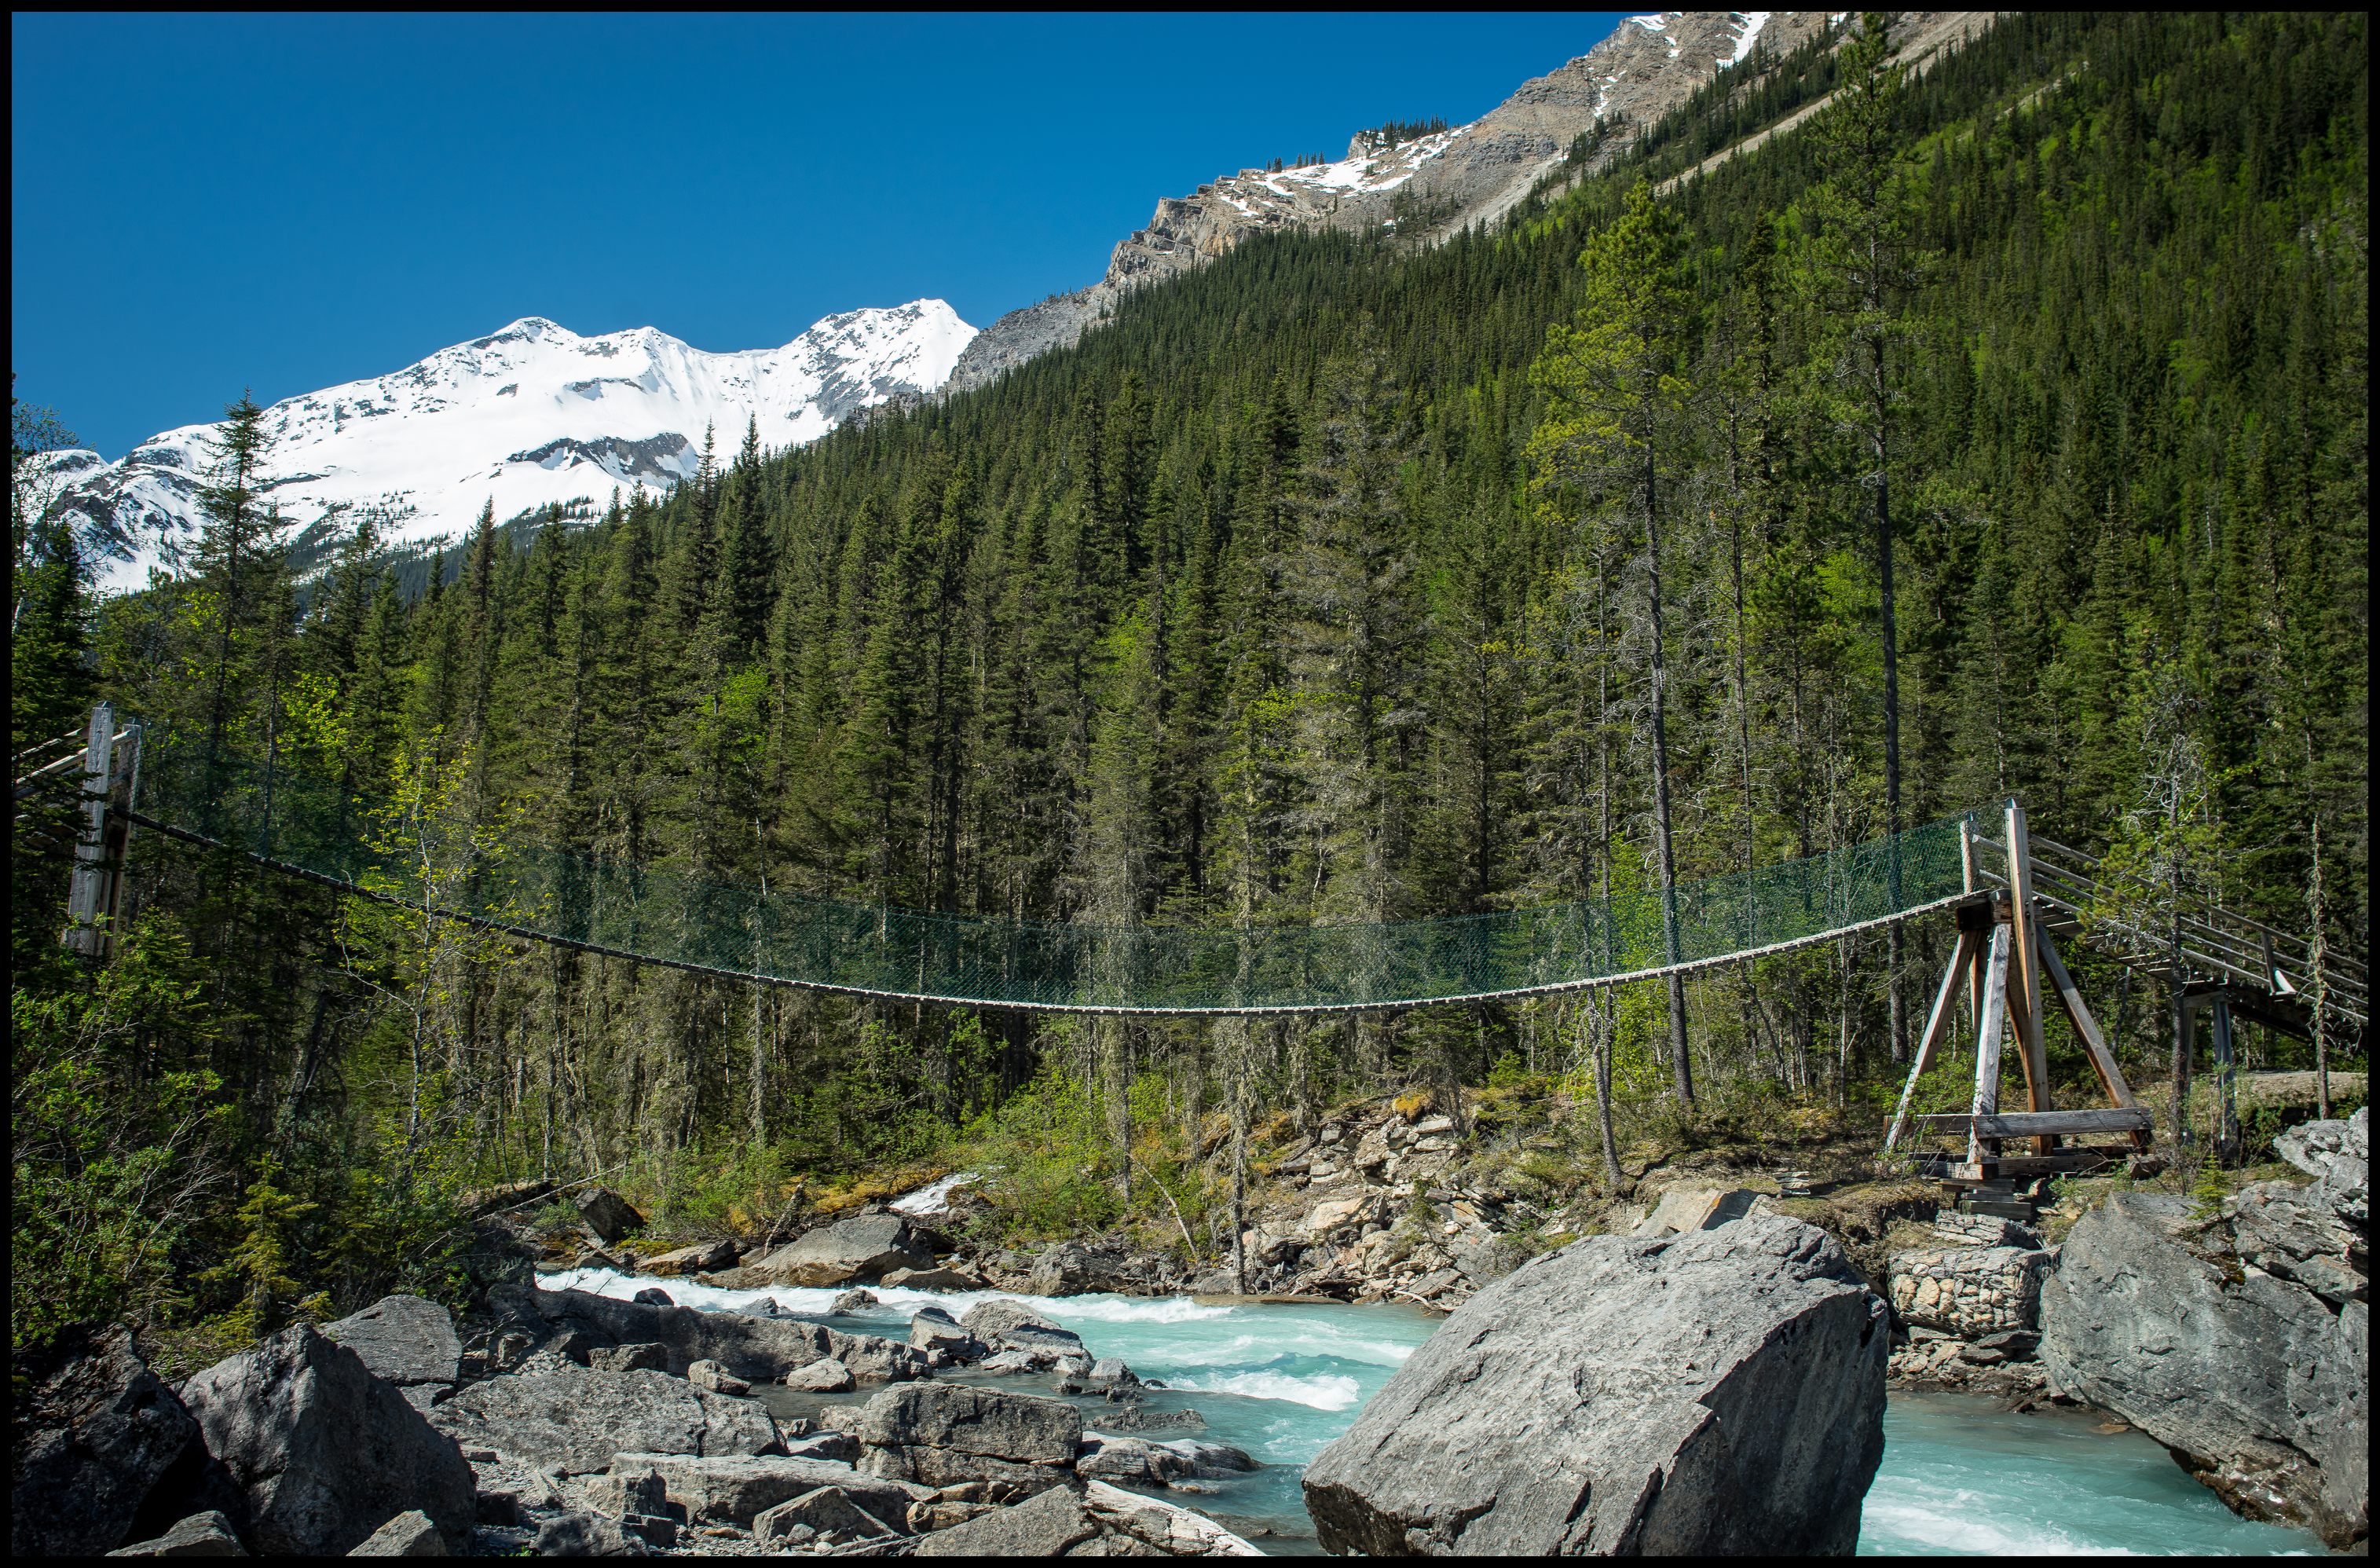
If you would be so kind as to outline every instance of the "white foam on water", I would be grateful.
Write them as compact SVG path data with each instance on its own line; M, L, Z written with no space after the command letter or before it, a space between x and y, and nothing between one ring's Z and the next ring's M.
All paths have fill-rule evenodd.
M1062 1321L1072 1319L1093 1322L1172 1324L1229 1319L1236 1309L1231 1307L1202 1305L1187 1297L1137 1297L1089 1295L1057 1298L1019 1297Z
M1209 1392L1235 1394L1245 1398L1292 1403L1324 1411L1335 1412L1349 1409L1362 1398L1362 1388L1354 1377L1339 1374L1299 1375L1262 1370L1219 1374L1206 1374L1168 1383L1170 1387Z
M1862 1509L1862 1547L1872 1552L1929 1551L1961 1555L2004 1556L2136 1555L2121 1548L2091 1543L2044 1521L2009 1517L2007 1497L1970 1489L1897 1487L1882 1480L1868 1493Z
M893 1211L910 1215L922 1216L947 1211L949 1196L959 1186L978 1180L978 1173L962 1172L949 1175L892 1201L889 1206Z

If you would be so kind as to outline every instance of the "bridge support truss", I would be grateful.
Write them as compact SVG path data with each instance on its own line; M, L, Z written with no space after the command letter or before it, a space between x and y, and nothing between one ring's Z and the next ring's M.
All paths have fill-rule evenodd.
M1939 987L1885 1143L1888 1157L1910 1128L1910 1110L1918 1083L1951 1036L1961 990L1967 993L1966 1014L1976 1039L1974 1086L1969 1112L1917 1118L1930 1132L1968 1135L1965 1160L1949 1161L1939 1174L1954 1183L1983 1186L2008 1178L2101 1168L2119 1155L2147 1152L2152 1136L2152 1113L2139 1105L2033 903L2023 811L2013 800L2007 807L2008 888L1974 891L1955 907L1960 939ZM2042 1027L2044 979L2088 1054L2109 1105L2105 1108L2054 1109ZM2027 1096L2023 1112L2003 1111L1998 1103L2004 1046L2013 1042ZM2064 1140L2093 1134L2127 1134L2129 1145L2111 1148L2068 1144ZM1972 848L1965 857L1972 890L1975 881Z

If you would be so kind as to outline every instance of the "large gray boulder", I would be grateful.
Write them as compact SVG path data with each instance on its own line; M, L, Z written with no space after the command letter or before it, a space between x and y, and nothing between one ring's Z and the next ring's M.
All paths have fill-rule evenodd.
M2245 1516L2313 1525L2337 1546L2361 1539L2367 1517L2368 1314L2360 1299L2336 1308L2318 1293L2239 1258L2234 1233L2252 1252L2280 1222L2203 1216L2178 1196L2119 1192L2079 1222L2063 1245L2058 1268L2043 1287L2040 1357L2056 1389L2118 1413L2164 1444L2184 1465Z
M644 1228L646 1220L625 1198L607 1188L596 1187L582 1197L577 1206L582 1227L606 1246L615 1245L628 1235Z
M466 1447L489 1450L535 1466L581 1474L605 1470L617 1453L635 1452L700 1456L759 1454L780 1450L781 1437L766 1407L752 1400L718 1394L653 1369L603 1372L543 1359L527 1369L468 1386L429 1414L438 1429Z
M188 1379L179 1391L212 1452L243 1489L250 1516L247 1540L259 1554L345 1554L395 1515L418 1508L434 1523L451 1551L462 1549L478 1516L474 1472L452 1438L433 1428L395 1386L372 1375L358 1356L308 1325L298 1325Z
M199 1426L177 1395L151 1371L124 1327L111 1326L91 1334L72 1332L22 1367L30 1385L19 1402L14 1440L11 1521L12 1555L21 1558L94 1555L159 1534L185 1511L179 1505L210 1466Z
M902 1385L877 1394L867 1404L856 1435L867 1451L861 1466L871 1473L938 1487L993 1479L1032 1489L1055 1484L1070 1476L1083 1430L1081 1413L1064 1402L936 1382Z
M896 1381L929 1376L932 1367L924 1352L881 1336L844 1333L797 1319L624 1301L586 1292L501 1287L489 1293L489 1303L506 1318L536 1334L577 1333L584 1344L654 1344L661 1347L665 1370L682 1377L697 1360L715 1361L736 1376L754 1382L771 1382L826 1357L842 1361L860 1381Z
M838 1286L856 1281L876 1281L892 1270L930 1269L934 1263L929 1248L902 1216L888 1213L860 1216L824 1226L747 1266L771 1282L796 1286Z
M454 1385L459 1374L462 1347L446 1307L417 1295L388 1295L359 1312L322 1327L325 1336L355 1352L374 1375L402 1387Z
M1458 1308L1304 1475L1305 1497L1326 1550L1379 1554L1844 1554L1856 1546L1862 1501L1880 1461L1888 1341L1885 1309L1824 1231L1783 1217L1756 1214L1721 1228L1663 1238L1594 1236L1529 1261Z
M964 1329L995 1351L1046 1350L1091 1360L1080 1337L1013 1298L1001 1297L978 1303L959 1319Z

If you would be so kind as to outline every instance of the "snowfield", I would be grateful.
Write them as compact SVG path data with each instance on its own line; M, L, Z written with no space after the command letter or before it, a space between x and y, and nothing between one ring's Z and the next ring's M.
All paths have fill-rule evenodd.
M666 489L696 471L707 427L714 429L720 462L731 461L752 420L764 448L777 450L815 441L857 411L940 388L976 331L939 298L829 316L781 348L707 353L649 326L589 338L532 316L391 374L287 399L267 409L264 426L273 437L264 487L298 537L321 542L370 516L386 543L419 547L462 532L491 502L500 522L556 504L583 510L606 505L614 489ZM117 590L144 585L152 566L176 567L196 541L200 490L209 478L211 424L183 427L151 438L115 464L90 451L62 452L50 459L103 562L103 586Z

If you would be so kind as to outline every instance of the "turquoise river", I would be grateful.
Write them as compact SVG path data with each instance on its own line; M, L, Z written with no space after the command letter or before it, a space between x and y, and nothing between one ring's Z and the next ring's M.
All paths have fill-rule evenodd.
M2006 1414L1985 1399L1945 1393L1896 1394L1887 1407L1883 1465L1864 1501L1861 1554L2282 1554L2322 1550L2313 1534L2240 1520L2139 1431L2104 1432L2093 1419L2070 1413ZM1122 1356L1140 1377L1165 1384L1146 1398L1149 1409L1196 1408L1205 1419L1204 1437L1245 1449L1264 1467L1200 1496L1172 1495L1277 1553L1318 1551L1297 1484L1303 1466L1348 1424L1441 1319L1420 1310L1391 1307L1202 1304L1184 1297L1144 1298L1093 1295L1033 1300L1036 1308L1080 1335L1093 1355ZM958 1315L989 1294L880 1290L880 1306L848 1317L831 1316L835 1290L736 1291L606 1271L549 1274L540 1283L624 1297L658 1285L681 1304L707 1310L753 1309L770 1296L785 1311L843 1330L905 1338L907 1316L930 1302ZM1093 1430L1103 1403L1079 1400Z

